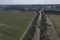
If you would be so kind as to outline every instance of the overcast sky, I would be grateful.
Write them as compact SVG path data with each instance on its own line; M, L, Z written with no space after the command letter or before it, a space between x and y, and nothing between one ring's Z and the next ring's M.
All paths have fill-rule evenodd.
M0 4L60 4L60 0L0 0Z

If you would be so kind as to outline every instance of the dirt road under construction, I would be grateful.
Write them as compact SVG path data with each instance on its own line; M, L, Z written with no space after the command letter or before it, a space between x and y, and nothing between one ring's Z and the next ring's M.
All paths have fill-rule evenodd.
M35 32L33 40L60 40L55 29L53 24L50 20L47 14L41 11L39 13L40 15L37 23L36 30L36 34Z

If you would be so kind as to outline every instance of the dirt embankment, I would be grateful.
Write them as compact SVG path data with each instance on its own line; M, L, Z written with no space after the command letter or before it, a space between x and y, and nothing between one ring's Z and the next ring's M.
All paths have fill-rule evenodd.
M24 40L32 40L32 37L34 37L34 34L36 30L36 27L39 16L39 12L36 12L36 16L35 16L33 21L29 28L25 34L25 36L21 39Z

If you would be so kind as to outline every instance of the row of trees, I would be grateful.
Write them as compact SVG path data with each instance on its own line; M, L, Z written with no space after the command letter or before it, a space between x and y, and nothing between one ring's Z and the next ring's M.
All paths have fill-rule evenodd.
M45 13L48 14L56 15L60 15L60 11L48 10L44 10Z

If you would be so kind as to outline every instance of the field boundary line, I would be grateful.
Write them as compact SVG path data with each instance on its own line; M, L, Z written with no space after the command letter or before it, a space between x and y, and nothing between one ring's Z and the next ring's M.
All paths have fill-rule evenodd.
M49 19L48 15L46 15L47 17L48 22L47 23L49 22L49 24L53 25L50 27L54 33L55 35L55 37L52 36L52 38L50 38L51 40L53 40L51 39L56 37L56 39L54 40L59 40L59 38L57 34L57 31L55 30L53 22Z
M35 15L30 23L26 29L25 32L24 31L20 39L18 40L23 40L28 31L31 26L33 22L35 17L37 16L35 12Z

